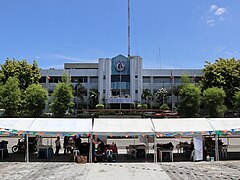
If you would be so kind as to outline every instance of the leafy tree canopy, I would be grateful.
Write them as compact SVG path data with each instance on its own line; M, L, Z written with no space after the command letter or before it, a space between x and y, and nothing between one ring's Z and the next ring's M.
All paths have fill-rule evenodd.
M40 75L40 70L35 60L34 61L32 65L27 63L27 61L26 60L18 61L20 60L11 59L7 59L3 65L1 65L0 74L0 83L1 81L4 85L9 78L10 77L16 77L19 81L19 86L21 90L25 90L29 85L38 83L41 76Z
M226 94L225 102L228 107L233 107L233 97L236 92L240 90L240 60L235 60L234 58L230 59L226 59L220 58L214 63L206 62L203 72L204 74L202 78L202 90L205 90L209 88L214 87L223 88Z
M53 97L53 101L50 108L51 108L52 113L56 116L60 117L64 116L68 109L69 111L74 105L73 101L72 101L74 96L73 95L73 90L69 80L70 79L65 72L62 78L62 83L58 83L58 84L55 89L52 95Z
M19 110L21 107L21 92L19 88L19 82L17 78L15 76L14 78L10 77L9 78L4 85L1 85L0 92L0 107L3 109L5 109L5 115L8 117L14 117L19 115Z
M196 117L197 114L199 109L200 101L200 95L201 93L199 88L192 84L185 84L185 85L181 87L180 92L180 100L179 104L178 109L180 116L185 117Z
M234 100L235 104L234 102L235 105L235 107L240 113L240 91L239 91L235 93Z
M202 101L204 108L206 114L210 117L224 117L224 114L226 110L226 106L224 104L224 100L226 96L226 95L223 89L215 87L211 88L209 88L204 91L203 94Z
M187 85L185 84L190 84L191 82L191 80L188 74L187 73L183 73L181 77L181 82L182 86Z
M25 99L26 103L26 110L29 116L37 117L41 115L48 97L47 91L40 85L38 84L31 84L26 90L26 95Z
M99 99L99 93L97 89L91 89L90 91L89 102L90 108L95 108L96 106L99 102L98 97Z

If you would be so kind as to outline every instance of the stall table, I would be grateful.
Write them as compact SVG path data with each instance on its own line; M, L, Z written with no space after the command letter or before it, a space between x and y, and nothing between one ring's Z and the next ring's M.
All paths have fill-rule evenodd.
M170 153L170 157L172 162L173 162L173 150L171 149L162 149L158 148L159 156L160 162L162 162L162 153Z

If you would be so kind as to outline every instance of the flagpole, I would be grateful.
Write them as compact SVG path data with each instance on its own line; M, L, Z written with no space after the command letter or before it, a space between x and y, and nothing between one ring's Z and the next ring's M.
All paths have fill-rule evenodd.
M172 69L171 71L171 102L172 100L171 105L171 110L173 113L173 82L174 76L173 78Z
M49 78L48 71L47 69L46 78L46 86L48 99L49 99ZM47 100L45 104L45 113L49 112L48 111L48 100Z

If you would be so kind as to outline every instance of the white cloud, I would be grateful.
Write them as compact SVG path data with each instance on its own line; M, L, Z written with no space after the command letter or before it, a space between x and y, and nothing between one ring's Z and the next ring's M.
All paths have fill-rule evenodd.
M67 60L76 61L80 61L83 59L76 57L69 56L58 54L54 54L56 55L52 55L56 58Z
M216 8L218 9L214 12L215 15L219 16L227 12L226 8L222 8L224 7L220 8Z
M236 51L231 51L233 52L228 51L224 53L229 56L234 56L238 55L238 52Z
M92 62L90 63L95 62L98 60L94 59L96 60L92 59L85 59L78 57L69 56L61 54L51 54L53 55L49 55L48 58L49 59L54 59L63 60L67 62L74 62L85 63Z
M216 5L211 5L210 7L210 11L214 11L219 7Z
M222 51L223 51L227 48L222 46L221 46L217 46L212 48L215 53L222 53Z
M215 26L218 22L223 21L227 20L226 19L226 16L227 12L228 12L226 7L220 7L214 4L212 5L210 5L210 6L207 12L206 12L205 16L201 17L201 19L205 21L208 26L211 27Z
M208 25L209 26L215 26L215 20L213 19L210 19L206 20L206 22Z
M219 21L223 21L227 19L223 17L221 15L219 18Z

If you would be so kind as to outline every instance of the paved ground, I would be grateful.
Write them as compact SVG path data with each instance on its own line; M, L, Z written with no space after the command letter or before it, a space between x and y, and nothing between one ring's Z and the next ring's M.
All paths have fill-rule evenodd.
M0 180L17 180L21 179L34 180L39 180L48 179L50 180L61 179L65 180L80 179L92 180L90 179L98 180L115 179L113 180L122 179L129 179L133 180L135 179L139 180L154 179L159 179L160 176L162 180L166 179L166 180L170 179L168 175L162 170L160 166L156 164L144 163L141 164L119 163L88 164L64 163L19 163L0 163Z
M81 179L92 180L90 179L99 180L103 179L105 180L110 178L115 180L122 179L129 179L133 180L136 179L140 180L155 179L174 179L172 180L179 179L183 180L190 179L188 180L197 179L205 180L212 179L240 179L240 165L239 161L223 161L221 162L186 162L164 163L156 163L158 164L150 163L107 163L85 164L49 162L33 162L29 163L15 162L4 162L0 163L0 180L6 180L10 179L12 180L27 179L31 180L58 179L68 180L71 179Z
M49 159L37 159L36 154L32 154L29 159L33 162L28 163L24 163L24 154L10 154L9 158L0 161L0 180L15 179L32 179L37 180L50 179L92 179L96 180L101 179L105 180L110 178L115 180L120 179L142 179L146 180L151 179L171 179L175 180L196 179L238 179L240 180L240 161L203 162L167 162L154 164L152 163L153 157L151 156L147 159L141 159L141 163L132 161L131 162L123 156L123 161L119 161L118 163L107 163L85 164L77 164L73 162L70 157L67 157L62 154L60 156ZM240 138L234 138L227 142L231 145L229 149L231 151L228 155L229 159L240 159L239 146ZM125 145L141 143L135 139L112 139L107 142L115 141L119 147L120 154L126 153ZM0 138L8 141L9 154L11 152L11 147L16 144L18 138L4 138ZM185 139L164 139L158 140L162 143L171 141L175 145L180 141L188 141L191 139ZM174 158L177 160L181 157L175 152ZM49 139L45 139L45 144L51 144ZM149 152L153 151L150 147ZM83 141L87 141L84 138Z

